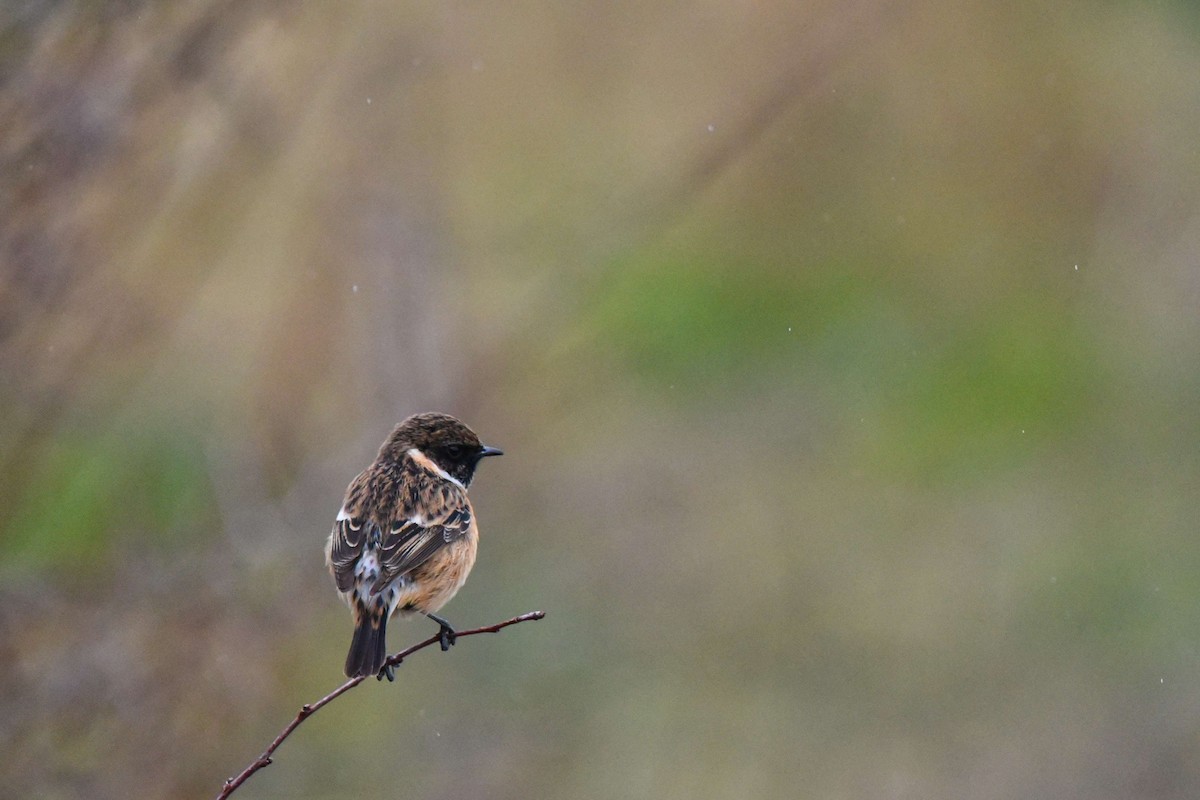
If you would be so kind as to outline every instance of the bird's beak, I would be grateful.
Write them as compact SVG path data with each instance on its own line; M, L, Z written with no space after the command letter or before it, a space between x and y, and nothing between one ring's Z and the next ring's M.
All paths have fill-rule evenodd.
M498 456L503 455L503 451L498 448L488 446L484 446L481 451L479 457L481 458L491 456Z

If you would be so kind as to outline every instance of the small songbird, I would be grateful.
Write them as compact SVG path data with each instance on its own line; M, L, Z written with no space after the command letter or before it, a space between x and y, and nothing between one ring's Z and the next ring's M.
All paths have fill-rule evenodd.
M422 413L407 418L392 431L372 464L351 482L327 543L326 560L338 590L353 612L355 630L344 668L348 677L376 675L394 680L392 668L382 669L386 658L385 631L388 617L397 611L404 615L421 613L439 624L440 645L445 651L455 642L456 631L435 612L452 598L467 578L476 558L478 529L467 491L481 458L502 455L499 449L483 445L473 431L455 417L438 413Z

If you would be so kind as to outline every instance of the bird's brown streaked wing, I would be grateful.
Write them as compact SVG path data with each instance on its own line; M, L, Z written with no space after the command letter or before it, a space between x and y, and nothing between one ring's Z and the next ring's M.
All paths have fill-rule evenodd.
M472 524L472 512L464 497L462 505L451 507L442 519L428 524L419 524L412 519L398 520L383 538L380 555L382 564L381 574L372 587L372 592L377 592L397 577L409 572L424 563L440 549L468 535Z
M362 552L364 544L372 529L372 523L366 519L364 504L369 471L363 471L348 487L343 506L334 524L329 551L329 564L339 591L346 592L353 586L355 565Z
M360 555L371 525L360 517L351 517L337 520L334 525L329 557L329 562L339 591L346 592L353 586L355 565Z

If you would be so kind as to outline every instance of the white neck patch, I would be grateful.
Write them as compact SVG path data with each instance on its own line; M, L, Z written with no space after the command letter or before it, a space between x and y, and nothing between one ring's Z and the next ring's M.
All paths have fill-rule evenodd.
M434 472L443 478L464 489L466 488L461 481L446 472L422 452L416 448L410 448L406 453L418 463Z

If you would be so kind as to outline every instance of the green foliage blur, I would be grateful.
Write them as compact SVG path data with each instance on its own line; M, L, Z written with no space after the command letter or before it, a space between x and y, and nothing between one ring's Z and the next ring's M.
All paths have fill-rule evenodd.
M31 2L0 9L0 421L0 793L38 798L214 796L296 713L338 685L351 623L323 566L322 547L346 486L398 420L423 409L454 412L507 454L484 464L471 492L483 530L479 565L444 615L463 628L542 608L548 618L409 659L393 684L369 682L309 718L235 797L635 797L1194 798L1200 791L1200 545L1200 148L1200 26L1194 4L768 3L634 4ZM414 620L389 627L392 650L432 634L433 625Z

